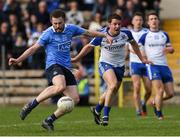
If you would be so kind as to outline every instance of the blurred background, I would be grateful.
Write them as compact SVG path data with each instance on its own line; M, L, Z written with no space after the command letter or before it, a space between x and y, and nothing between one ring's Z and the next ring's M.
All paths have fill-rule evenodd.
M8 59L11 57L17 57L23 53L27 48L34 44L41 34L43 30L50 26L49 15L52 10L59 8L66 12L66 23L71 23L92 30L98 30L107 25L106 21L109 14L116 12L118 14L123 18L122 23L122 27L132 28L131 21L134 12L142 12L145 20L146 13L153 10L159 14L161 21L161 28L166 31L167 31L170 37L172 45L175 49L175 53L172 55L168 55L168 61L173 73L175 90L176 94L174 98L168 101L168 103L176 104L180 104L180 37L180 11L179 9L180 1L174 0L106 0L0 0L0 104L19 104L24 103L38 95L47 85L47 81L44 75L45 57L44 49L41 49L22 63L12 67L8 66ZM77 73L79 93L81 98L79 105L84 105L95 104L100 93L103 92L106 86L100 79L96 88L97 83L95 82L99 77L94 78L97 71L94 64L97 59L98 49L90 53L86 56L78 63L73 66L79 70ZM123 105L132 105L132 82L129 80L123 82L124 86L121 92L124 92L121 95L123 99ZM76 55L82 48L85 45L91 40L85 36L80 38L73 38L71 49L72 56ZM59 96L46 101L45 103L55 103L59 97ZM127 69L124 76L129 79L128 65L127 61ZM118 106L118 102L114 100L114 104ZM145 23L143 27L147 27ZM116 97L120 99L119 95Z

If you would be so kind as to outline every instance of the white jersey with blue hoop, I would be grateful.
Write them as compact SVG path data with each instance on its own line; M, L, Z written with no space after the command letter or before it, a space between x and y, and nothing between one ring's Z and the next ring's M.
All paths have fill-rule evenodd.
M133 37L137 43L138 43L138 42L140 38L143 34L148 32L148 29L147 28L143 28L139 31L137 31L131 30L131 34L132 32ZM130 62L133 62L142 63L138 56L134 53L132 52L130 52ZM132 47L129 43L129 47L130 51L133 51ZM139 45L139 49L142 50L142 49Z
M144 47L145 52L147 56L148 60L152 61L154 65L158 65L167 66L167 61L166 56L163 52L163 49L167 46L171 46L171 45L168 34L166 32L162 31L158 31L154 32L150 31L148 32L144 34L143 34L138 43L141 45L145 46Z
M113 42L111 46L108 42L107 44L107 38L102 38L98 37L94 38L90 43L91 44L94 46L100 46L101 48L101 52L99 62L104 62L112 65L116 67L120 67L125 65L125 49L126 43L132 41L133 39L133 37L131 33L128 29L121 29L119 34L118 35L113 37ZM103 28L101 31L101 32L108 33L108 28Z

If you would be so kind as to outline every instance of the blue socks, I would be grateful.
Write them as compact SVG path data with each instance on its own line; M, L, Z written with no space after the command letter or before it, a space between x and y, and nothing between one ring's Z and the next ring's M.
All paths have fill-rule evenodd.
M162 111L160 110L161 111L156 110L156 113L157 117L163 117Z
M30 109L34 109L35 107L39 105L39 101L38 103L36 99L32 100L29 104L30 105Z
M58 118L53 114L46 119L48 122L52 123Z
M99 113L100 113L104 106L105 105L102 105L98 103L95 108L96 112Z
M111 107L98 104L97 103L95 110L98 112L96 113L100 113L104 106L104 116L107 116L108 118Z
M105 117L109 117L109 113L111 109L112 108L108 106L104 106L104 115Z

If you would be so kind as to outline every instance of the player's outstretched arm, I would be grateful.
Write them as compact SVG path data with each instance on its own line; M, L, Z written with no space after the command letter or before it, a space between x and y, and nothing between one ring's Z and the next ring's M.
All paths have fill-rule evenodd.
M108 43L110 43L111 46L113 39L113 38L107 34L101 32L90 30L86 30L84 34L83 35L91 37L105 37L106 38Z
M142 62L148 64L154 64L150 61L148 61L146 57L142 55L139 49L139 47L135 40L134 40L130 42L135 53L136 55L137 53L137 55Z
M76 63L77 62L83 57L89 53L93 48L94 47L90 44L88 44L84 46L81 50L79 54L72 58L71 59L72 63Z
M36 43L37 44L35 44L29 48L25 51L24 52L23 54L16 59L14 58L10 58L8 63L11 67L11 65L15 65L23 61L27 58L35 53L40 47L40 45Z

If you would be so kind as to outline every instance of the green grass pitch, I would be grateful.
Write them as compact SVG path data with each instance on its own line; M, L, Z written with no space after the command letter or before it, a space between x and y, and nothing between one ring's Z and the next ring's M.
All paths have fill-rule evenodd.
M180 135L180 110L179 106L165 106L164 108L165 120L159 120L154 116L152 108L148 106L148 116L143 118L137 117L135 115L134 108L128 107L121 108L113 107L110 114L110 122L107 127L99 126L94 123L92 115L91 115L89 107L76 107L73 112L59 119L55 123L55 131L51 132L48 132L41 128L41 123L43 119L53 112L56 108L56 106L46 106L40 105L29 115L25 121L21 121L19 117L19 112L22 106L0 106L0 136L129 136L133 135L140 136L152 136L150 135L157 136L172 136L176 135L176 136Z

